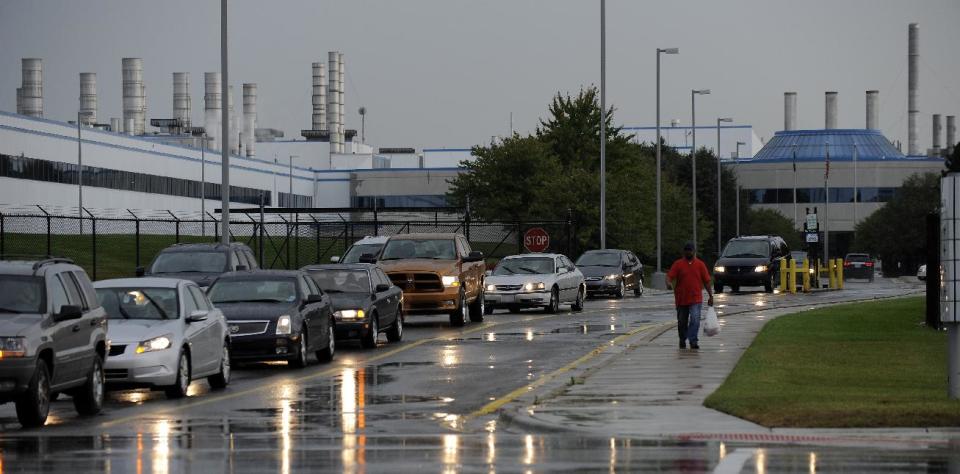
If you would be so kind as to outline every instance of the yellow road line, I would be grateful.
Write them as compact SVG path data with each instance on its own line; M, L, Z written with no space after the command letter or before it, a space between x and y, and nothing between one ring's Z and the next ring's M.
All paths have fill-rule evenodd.
M273 388L273 385L260 385L245 390L232 392L217 396L208 397L178 406L168 407L107 421L101 424L101 428L107 428L143 418L184 410L241 397ZM548 318L569 316L566 314L551 314L510 321L500 321L469 329L453 334L418 340L408 344L389 350L355 363L370 364L425 344L459 337L503 325L512 324L526 323ZM303 382L334 375L341 371L342 367L335 367L316 373L295 378L290 382ZM601 310L595 310L569 314L578 315L604 312Z

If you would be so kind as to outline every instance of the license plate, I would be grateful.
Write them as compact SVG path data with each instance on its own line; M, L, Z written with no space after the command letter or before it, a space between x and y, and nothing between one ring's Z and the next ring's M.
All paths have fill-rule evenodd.
M860 263L854 263L854 267L857 268L861 268L862 264Z

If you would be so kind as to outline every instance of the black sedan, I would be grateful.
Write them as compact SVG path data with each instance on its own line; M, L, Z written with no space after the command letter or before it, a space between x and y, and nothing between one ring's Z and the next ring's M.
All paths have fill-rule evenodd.
M581 255L576 262L576 266L584 276L589 296L604 294L612 295L617 298L623 298L627 290L632 290L636 296L641 296L643 292L643 267L638 258L631 252L626 250L610 249L606 250L590 250Z
M237 361L262 361L285 360L293 367L306 367L309 353L316 352L318 360L327 361L333 360L335 347L335 325L330 300L304 271L248 271L227 273L221 276L213 283L208 291L211 300L226 316L231 337L231 359Z
M364 347L376 347L379 332L386 332L388 341L397 342L401 340L403 331L402 291L392 283L379 267L369 264L336 264L334 265L316 265L304 267L315 283L331 298L336 324L336 334L338 339L359 339Z

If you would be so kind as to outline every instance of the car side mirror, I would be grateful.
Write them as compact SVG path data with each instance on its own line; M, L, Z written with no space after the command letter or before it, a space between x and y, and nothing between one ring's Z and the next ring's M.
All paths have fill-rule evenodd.
M59 312L54 315L54 320L58 322L75 319L78 319L82 317L83 313L82 307L77 305L62 305Z
M333 263L339 263L341 258L340 256L333 256L330 258L330 262Z
M467 256L463 258L463 262L467 263L476 262L482 261L484 258L483 253L479 251L471 251Z
M195 310L190 313L186 319L186 323L192 323L204 321L208 318L209 312L205 310Z
M307 296L306 303L309 304L321 303L323 300L323 296L318 294L312 294Z
M485 272L485 276L492 276L493 272L492 270L486 270Z
M389 290L390 289L390 285L385 283L381 283L377 285L376 284L375 292L377 293L381 293Z
M569 272L569 270L565 267L559 267L557 272L560 274L564 274Z
M145 267L139 266L141 267L136 267L135 272L136 276L139 277L143 277L145 274Z

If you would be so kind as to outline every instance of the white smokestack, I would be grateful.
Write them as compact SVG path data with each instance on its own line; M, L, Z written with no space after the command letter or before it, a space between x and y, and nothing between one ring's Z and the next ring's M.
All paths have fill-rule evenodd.
M342 144L342 131L338 122L340 114L341 104L339 102L341 96L339 92L340 83L339 60L339 53L332 51L328 53L328 82L327 105L326 114L329 133L330 153L340 153L340 147Z
M918 72L919 50L919 27L918 23L910 23L908 29L908 155L920 155L920 148L918 140L918 119L919 115L918 102L918 83L919 79Z
M784 92L784 130L796 130L797 126L797 92Z
M312 130L327 130L327 110L326 106L327 96L327 84L324 64L320 62L314 62L312 65L313 76L312 77Z
M189 90L190 83L188 72L173 72L173 118L180 120L183 125L184 129L189 129L192 125L191 113L192 107L192 102Z
M110 118L110 122L111 130L112 131L116 133L121 133L123 132L123 128L122 123L120 118L112 117L114 118Z
M23 106L22 89L23 88L19 87L16 90L16 113L19 114L23 114Z
M125 134L130 135L134 135L135 125L135 118L126 118L123 120L124 124L123 130Z
M96 88L96 73L80 73L80 120L83 125L91 126L97 122L97 116L98 100Z
M935 153L940 151L941 145L942 127L941 118L941 114L933 114L932 117L933 124L932 125L932 147Z
M866 93L866 129L879 130L879 90L868 90Z
M145 134L146 116L145 87L143 83L143 60L139 58L122 58L122 65L123 115L125 124L129 119L133 119L133 130L125 129L128 134L141 135Z
M338 78L339 98L338 103L339 105L338 110L339 114L338 119L338 133L339 153L345 153L345 135L345 66L343 53L338 53L338 72L339 76Z
M233 85L229 85L228 90L229 97L228 98L228 117L230 121L230 126L231 136L228 142L230 147L230 153L236 155L239 151L239 131L237 116L234 106L234 90Z
M838 106L837 101L838 93L834 91L825 92L825 129L833 129L837 128L837 124Z
M253 83L245 83L243 86L243 133L245 153L248 157L255 156L255 136L256 120L257 84Z
M212 139L208 141L210 148L217 150L221 149L220 130L222 111L221 82L221 74L218 72L205 72L205 93L204 97L205 105L205 120L204 124L206 135Z
M42 60L38 58L22 58L22 76L21 93L22 109L23 115L35 117L43 117L43 96L42 73Z
M948 155L952 155L956 144L956 117L953 115L948 115L946 118L946 140L947 138L946 148Z

